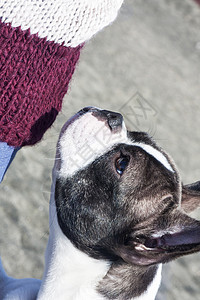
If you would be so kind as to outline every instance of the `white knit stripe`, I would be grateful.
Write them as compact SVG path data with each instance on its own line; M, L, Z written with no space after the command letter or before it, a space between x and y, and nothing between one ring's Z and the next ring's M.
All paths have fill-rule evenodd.
M46 37L48 41L53 41L68 46L75 47L91 38L96 33L112 22L116 17L119 10L124 0L1 0L0 9L0 17L4 23L11 23L14 28L20 26L24 30L30 28L31 33L34 34L38 33L38 36L42 38Z

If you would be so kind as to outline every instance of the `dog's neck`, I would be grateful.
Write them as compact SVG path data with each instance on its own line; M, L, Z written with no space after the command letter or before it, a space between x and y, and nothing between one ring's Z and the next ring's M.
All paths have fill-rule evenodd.
M81 300L88 299L100 300L104 299L95 291L95 285L105 276L110 266L104 261L100 261L91 258L76 248L66 237L62 232L58 224L57 219L54 195L55 183L52 184L49 217L49 237L45 257L45 268L41 286L38 295L38 300L48 299L49 300L58 299L60 300L75 299Z
M93 299L102 300L102 299L95 290L95 286L99 280L103 278L109 268L106 262L99 261L91 258L74 247L68 239L62 237L62 232L57 232L58 236L55 241L50 234L50 236L46 252L46 261L45 272L38 298L39 300L43 299L54 300L52 299L66 300L77 299L81 300L88 299Z
M134 290L140 289L137 285L143 286L144 293L140 296L127 299L142 300L154 300L161 280L161 265L157 271L155 267L151 268L138 269L135 267L124 264L122 268L103 260L94 259L76 248L67 238L62 232L58 224L54 196L54 184L52 184L52 190L50 204L50 230L49 239L46 251L45 260L45 270L40 290L38 296L38 300L54 299L65 300L69 299L72 300L99 300L108 299L106 295L116 294L117 295L116 299L124 299L125 297L119 293L123 285L125 289L125 295L131 294L133 292L129 290L130 284L135 284ZM126 281L129 273L130 282ZM121 273L119 277L114 275ZM105 292L101 289L106 287ZM113 289L114 286L118 288ZM145 277L147 279L141 279ZM133 275L136 279L134 280Z

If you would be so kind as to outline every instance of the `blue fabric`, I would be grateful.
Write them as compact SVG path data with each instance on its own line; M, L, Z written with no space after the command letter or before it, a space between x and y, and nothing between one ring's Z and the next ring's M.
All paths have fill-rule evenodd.
M17 148L10 146L6 143L2 142L0 142L0 182L2 181L5 174L7 170L10 165L16 154L19 149L20 148Z

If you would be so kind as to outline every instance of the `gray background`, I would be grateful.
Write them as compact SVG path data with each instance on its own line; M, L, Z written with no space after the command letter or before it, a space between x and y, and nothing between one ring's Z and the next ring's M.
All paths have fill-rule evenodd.
M154 138L174 159L179 169L184 182L189 183L200 179L199 138L200 116L200 7L194 2L189 0L125 0L117 21L97 35L85 47L65 100L62 112L55 123L39 144L31 148L24 148L17 155L0 187L0 199L1 203L0 216L0 250L4 265L8 274L18 278L25 277L34 277L41 278L44 264L44 253L48 235L48 204L50 193L51 176L56 144L60 128L69 117L84 106L93 105L112 110L123 112L128 125L130 129L148 131ZM183 258L164 266L162 284L156 300L166 299L177 300L200 299L200 253ZM200 211L194 215L200 219Z

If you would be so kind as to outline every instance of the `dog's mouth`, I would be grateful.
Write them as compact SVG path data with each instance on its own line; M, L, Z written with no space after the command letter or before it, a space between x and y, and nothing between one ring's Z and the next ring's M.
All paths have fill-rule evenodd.
M127 245L126 251L120 254L126 262L126 259L130 260L130 254L132 263L139 265L148 265L160 263L164 263L168 261L183 255L192 253L196 252L200 250L200 228L193 229L181 231L179 232L166 234L156 237L150 237L138 236Z
M172 253L178 251L185 251L190 250L192 246L193 247L198 246L200 243L200 234L199 230L194 230L193 228L192 232L188 230L189 231L181 231L177 233L173 233L165 234L159 237L152 237L142 238L138 237L136 240L135 245L135 249L139 251L152 251L160 253L167 252L165 251ZM139 242L143 240L143 242Z

